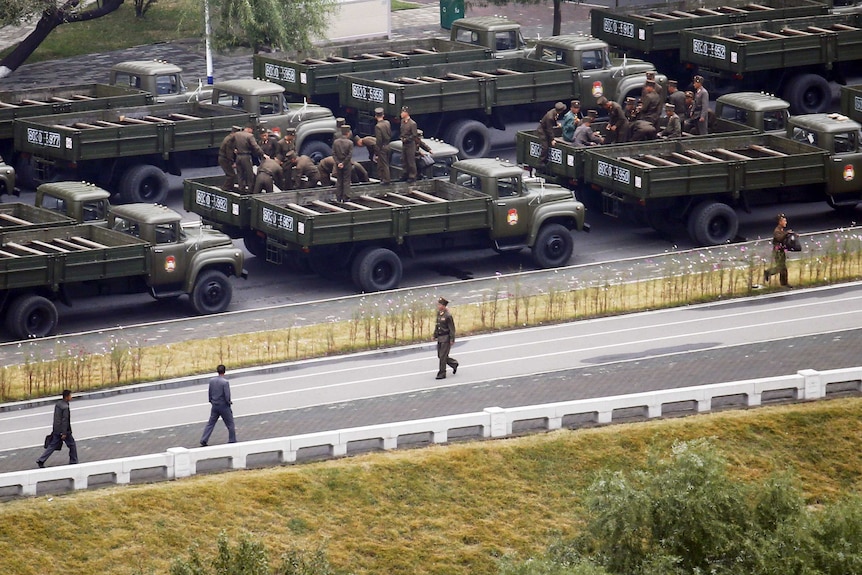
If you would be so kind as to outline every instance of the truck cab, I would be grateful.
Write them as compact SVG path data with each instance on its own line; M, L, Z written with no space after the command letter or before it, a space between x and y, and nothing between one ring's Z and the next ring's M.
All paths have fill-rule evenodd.
M578 69L580 82L580 97L596 99L603 96L622 104L627 96L639 97L646 80L646 72L656 72L655 66L645 60L610 58L608 44L601 40L588 36L573 34L549 37L538 40L534 51L529 57L533 59L567 65ZM656 79L661 85L666 85L667 78L663 75L657 75Z
M18 195L18 191L16 187L16 175L13 167L5 163L2 157L0 157L0 197L4 194L11 195Z
M40 184L36 191L35 205L58 213L73 219L78 223L106 223L110 209L109 192L95 185L85 182L66 181L66 182Z
M459 160L459 152L458 148L440 140L422 138L423 143L430 148L430 161L424 163L417 160L417 170L420 178L436 178L447 177L450 173L452 164ZM403 172L403 165L402 158L403 146L401 140L393 140L390 144L391 153L390 164L390 172L393 179L399 179Z
M214 83L211 99L212 103L257 114L263 127L272 130L277 129L284 133L285 128L296 128L296 146L300 154L307 155L317 161L331 154L331 146L336 127L335 118L331 110L315 104L301 103L288 103L282 86L271 82L253 79L240 79Z
M791 117L787 129L787 138L815 146L830 152L831 160L829 166L827 191L829 204L834 207L854 207L862 198L862 152L860 152L860 124L844 115L838 114L810 114Z
M728 120L749 126L761 132L768 133L782 134L786 132L790 116L789 110L790 104L786 101L773 95L755 92L736 92L720 96L716 101L715 109L716 117Z
M533 48L528 46L521 32L521 25L505 18L491 16L482 16L478 17L463 18L453 21L449 35L451 40L489 48L497 58L522 57L528 57L533 53Z
M211 94L211 87L200 84L190 92L182 77L182 70L179 66L163 61L151 60L153 61L127 61L116 64L111 68L109 81L111 85L127 86L147 91L154 95L156 103L179 103L191 101L208 101Z

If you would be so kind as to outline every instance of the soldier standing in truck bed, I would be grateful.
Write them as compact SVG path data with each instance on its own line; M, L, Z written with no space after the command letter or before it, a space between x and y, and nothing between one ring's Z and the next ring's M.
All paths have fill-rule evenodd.
M296 128L286 128L283 136L276 144L276 155L283 161L285 161L287 153L291 151L296 152L295 140L296 134Z
M252 159L252 155L259 160L264 158L268 158L258 144L253 133L255 128L254 124L248 124L243 131L235 133L236 165L240 193L247 194L251 191L255 177L253 170Z
M278 186L280 190L283 186L283 175L282 162L276 158L265 158L258 167L255 181L255 185L252 194L265 193L272 193L274 190L273 185Z
M566 112L566 106L561 102L556 102L554 107L543 115L536 130L536 134L540 138L541 144L540 162L546 164L548 160L549 148L555 145L555 128L557 127L559 114Z
M232 132L225 137L220 146L218 156L218 163L225 173L225 180L222 187L223 190L233 192L237 181L235 139L235 134L239 131L239 127L234 127Z
M273 133L269 130L264 130L261 132L259 145L265 154L272 158L276 157L277 147L277 141Z
M341 125L341 136L334 141L332 146L335 165L333 169L333 176L337 179L335 193L338 201L343 202L348 200L353 168L352 154L354 146L351 136L351 128L348 124Z
M417 175L416 156L417 152L416 141L418 131L418 127L416 123L410 116L408 107L404 106L401 111L400 133L400 137L402 144L402 159L404 171L402 179L410 183L415 182Z
M707 135L709 126L709 93L703 86L704 78L698 75L693 78L693 82L695 89L693 106L692 111L692 132L701 135Z
M319 172L318 168L310 157L306 155L298 155L293 151L287 153L285 166L289 166L292 168L290 181L285 177L286 185L290 185L290 189L303 189L315 187L319 180Z
M628 121L622 108L618 103L603 96L597 100L597 105L606 108L609 116L606 131L605 143L611 144L616 143L622 143L627 140L628 132Z
M391 125L389 121L384 118L384 108L377 108L374 110L376 122L374 133L375 141L375 152L377 168L377 176L380 180L382 184L387 185L391 183L390 166L390 145L392 134Z
M683 116L685 107L685 93L678 89L678 82L675 80L668 80L667 92L668 91L667 101L675 106L675 110L678 116Z

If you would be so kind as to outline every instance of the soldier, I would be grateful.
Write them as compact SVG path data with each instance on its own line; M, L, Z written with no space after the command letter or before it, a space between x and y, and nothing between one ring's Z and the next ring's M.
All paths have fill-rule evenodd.
M235 134L241 129L234 125L233 131L224 138L220 146L218 156L218 164L223 170L226 176L222 188L223 190L233 192L237 182L236 159L236 153Z
M685 107L685 94L678 89L678 82L675 80L668 80L667 92L668 90L667 102L668 102L674 105L678 116L682 115Z
M609 100L605 97L600 97L597 102L598 105L606 108L609 116L607 127L607 136L605 139L609 144L626 142L628 134L628 121L622 108L616 101Z
M376 122L374 133L376 143L375 152L377 167L377 175L383 185L387 185L391 183L390 167L390 143L392 135L391 126L390 122L385 119L383 107L374 109Z
M263 130L261 133L261 138L259 145L266 155L272 158L276 156L276 147L277 141L273 134L270 130Z
M575 138L573 144L577 147L583 147L597 145L604 143L604 138L600 135L593 132L591 126L593 118L589 115L581 121L581 123L575 132Z
M375 163L375 157L376 139L372 136L367 136L363 137L355 136L354 138L354 142L356 146L362 147L366 148L368 154L368 158L370 162Z
M273 193L273 184L282 189L284 177L282 166L282 161L277 158L272 158L266 157L258 167L253 194L263 193Z
M341 137L337 138L333 143L333 158L335 162L333 170L333 176L337 179L335 193L338 201L343 202L348 200L353 168L352 154L354 146L351 137L351 127L344 123L341 127Z
M640 110L638 114L638 119L648 122L655 128L661 113L661 100L655 89L656 85L655 80L647 80L644 90L644 95L641 102Z
M645 73L645 84L641 94L642 99L645 94L645 90L647 85L652 81L654 91L659 98L660 102L664 100L664 90L660 83L657 82L656 77L656 71L649 71Z
M779 274L781 286L791 287L788 282L788 272L786 264L786 254L787 248L785 242L787 236L793 231L787 228L787 221L784 214L777 215L777 225L773 232L772 249L772 266L768 269L764 271L764 283L768 283L772 275Z
M334 156L328 156L320 161L317 166L318 170L318 179L322 186L331 186L333 185L331 177L335 164Z
M684 95L685 97L684 111L680 114L684 131L692 134L693 126L692 114L694 98L694 92L690 91L686 91Z
M449 302L444 298L440 297L438 301L437 308L437 316L435 328L434 337L437 343L438 365L438 372L435 379L445 379L447 366L452 367L453 371L453 375L457 373L459 362L453 358L449 357L451 347L455 340L456 331L453 318L447 307Z
M401 179L411 183L415 181L417 177L416 155L417 153L416 140L418 129L416 122L410 118L409 107L403 106L401 112L400 137L402 144L402 158L404 173Z
M287 153L291 151L296 152L295 140L296 136L296 128L286 128L283 137L276 143L276 155L283 161L285 161Z
M693 108L692 109L692 132L701 135L707 135L709 126L709 93L703 86L704 78L698 75L693 78L693 84L695 88Z
M417 130L416 145L416 153L417 175L419 179L423 178L424 169L429 166L433 165L434 161L432 154L432 149L424 140L424 132L421 130Z
M540 160L543 164L547 164L548 158L549 148L555 145L555 129L558 125L557 121L560 114L566 111L566 106L561 102L557 102L540 120L536 133L541 141L541 151Z
M318 168L310 157L306 155L297 156L296 152L290 151L286 158L286 164L292 167L291 189L306 189L316 186L319 180L319 173Z
M574 133L579 124L581 119L580 107L580 102L577 100L571 100L569 111L564 115L561 123L562 135L563 139L568 142L572 142L574 139Z
M242 131L235 133L236 163L238 180L240 193L247 194L251 191L255 176L253 171L252 156L259 160L262 158L268 158L258 144L253 133L255 128L254 124L250 124Z
M665 103L666 117L666 126L656 135L660 138L678 138L682 136L682 130L680 118L675 113L675 106L670 103Z

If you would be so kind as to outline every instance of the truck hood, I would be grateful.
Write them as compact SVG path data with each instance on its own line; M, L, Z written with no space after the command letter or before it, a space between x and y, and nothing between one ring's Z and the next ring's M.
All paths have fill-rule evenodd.
M652 63L639 59L633 58L611 58L612 68L622 68L625 60L625 66L624 75L628 76L638 74L642 74L648 71L655 71L656 69Z
M290 103L285 113L289 119L290 126L295 126L302 122L315 119L335 118L330 109L314 104Z
M570 199L574 199L574 194L571 190L560 185L546 183L543 178L527 178L525 177L523 181L528 192L535 194L541 197L541 203L545 203Z
M182 227L185 234L185 244L190 251L197 250L201 250L216 247L233 245L231 238L225 234L208 226L202 225L196 223L188 224L184 223Z

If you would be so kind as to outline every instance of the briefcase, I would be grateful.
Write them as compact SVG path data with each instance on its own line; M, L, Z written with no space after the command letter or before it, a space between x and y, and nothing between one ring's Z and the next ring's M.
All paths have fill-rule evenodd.
M47 449L51 443L53 436L53 434L49 434L45 436L44 444L44 448ZM61 451L63 443L61 441L57 449L57 451Z

